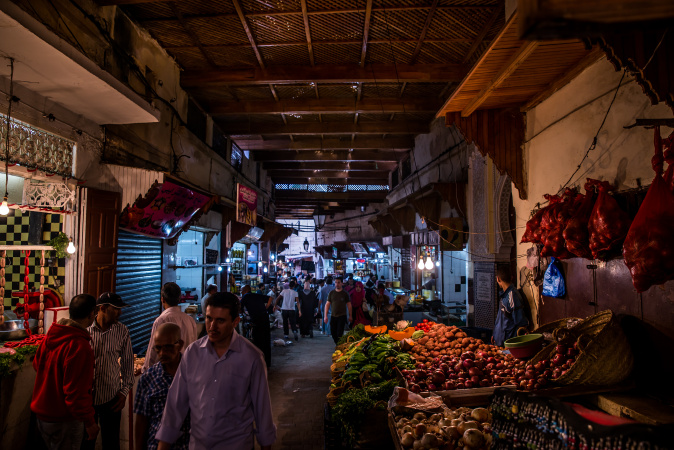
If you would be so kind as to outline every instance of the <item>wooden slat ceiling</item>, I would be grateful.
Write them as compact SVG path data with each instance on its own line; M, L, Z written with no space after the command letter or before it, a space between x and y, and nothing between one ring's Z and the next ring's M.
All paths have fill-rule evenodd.
M568 40L528 41L519 39L517 12L511 16L505 26L460 84L453 92L439 111L436 117L443 117L448 113L460 112L462 117L467 117L477 110L516 107L530 108L535 105L534 99L542 100L542 95L549 94L560 87L559 82L567 73L575 73L580 66L584 67L600 58L601 54L588 48L584 43L577 39Z
M339 186L388 185L389 173L413 146L415 134L426 133L440 108L504 25L504 0L153 0L96 0L101 5L118 5L138 24L149 31L182 68L181 85L214 120L219 128L263 165L275 184L323 184ZM381 191L373 197L351 195L347 192L331 199L306 199L296 213L305 215L312 205L318 207L353 208L381 198ZM276 189L276 205L280 214L292 214L283 200L294 194L286 190Z

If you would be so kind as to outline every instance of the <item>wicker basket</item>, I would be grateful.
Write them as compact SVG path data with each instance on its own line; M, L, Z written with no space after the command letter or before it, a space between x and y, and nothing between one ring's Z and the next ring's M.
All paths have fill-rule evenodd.
M326 399L328 403L331 407L335 405L340 395L344 392L346 388L343 386L335 388L334 388L330 390L326 397Z
M336 377L342 373L345 369L346 363L347 365L346 361L339 361L341 362L336 362L331 365L330 368L332 377Z
M528 364L534 364L545 359L551 359L555 354L557 342L571 347L575 342L579 343L580 352L574 364L567 370L565 374L555 380L558 383L566 385L573 384L582 385L609 385L618 383L626 379L632 371L634 360L630 345L620 325L612 312L608 310L589 317L571 329L557 327L553 333L557 341L547 346L530 360Z

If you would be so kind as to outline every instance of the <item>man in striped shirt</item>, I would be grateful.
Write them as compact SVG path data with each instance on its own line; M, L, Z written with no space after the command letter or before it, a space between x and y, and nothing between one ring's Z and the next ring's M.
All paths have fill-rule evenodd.
M121 412L134 381L133 358L132 346L128 329L118 321L122 308L127 306L116 293L105 292L97 300L97 313L94 323L87 329L91 336L95 359L93 394L94 409L96 413L96 420L100 426L103 450L117 450L121 447L119 439L121 416ZM96 441L84 441L82 448L86 450L94 450Z

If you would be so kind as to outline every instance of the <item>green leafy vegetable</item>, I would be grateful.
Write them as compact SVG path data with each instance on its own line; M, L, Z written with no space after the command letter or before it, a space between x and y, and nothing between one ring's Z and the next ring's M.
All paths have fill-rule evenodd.
M27 346L15 348L16 354L12 355L5 353L0 354L0 378L8 376L11 371L12 362L16 363L20 368L27 358L29 359L34 356L38 348L37 344Z

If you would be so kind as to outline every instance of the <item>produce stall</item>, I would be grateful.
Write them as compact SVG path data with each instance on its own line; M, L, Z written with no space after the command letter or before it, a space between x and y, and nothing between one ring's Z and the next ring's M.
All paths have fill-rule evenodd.
M610 408L610 396L639 397L634 381L629 378L634 364L631 348L614 314L608 310L584 319L569 318L545 325L524 338L514 338L515 342L524 340L529 350L523 354L520 347L500 348L470 336L461 328L423 321L413 329L403 322L390 330L385 327L356 327L345 336L333 355L331 391L328 395L326 441L331 443L328 448L375 448L372 433L380 433L384 409L392 442L380 434L374 441L380 446L391 444L399 449L439 449L524 448L523 442L529 442L531 448L631 448L637 438L642 440L639 448L667 448L660 439L674 425L674 409L665 406L644 408L640 411ZM543 398L547 409L540 419L557 423L562 416L575 425L573 439L558 430L537 431L519 419L538 414L536 407L522 407ZM594 434L582 432L598 416L605 422L616 415L632 416L631 421L618 421ZM569 406L563 399L582 406ZM648 430L654 433L652 441L648 439ZM616 446L597 446L601 442ZM509 405L513 408L509 414L505 408ZM527 416L517 416L523 410ZM605 414L602 409L615 415Z

